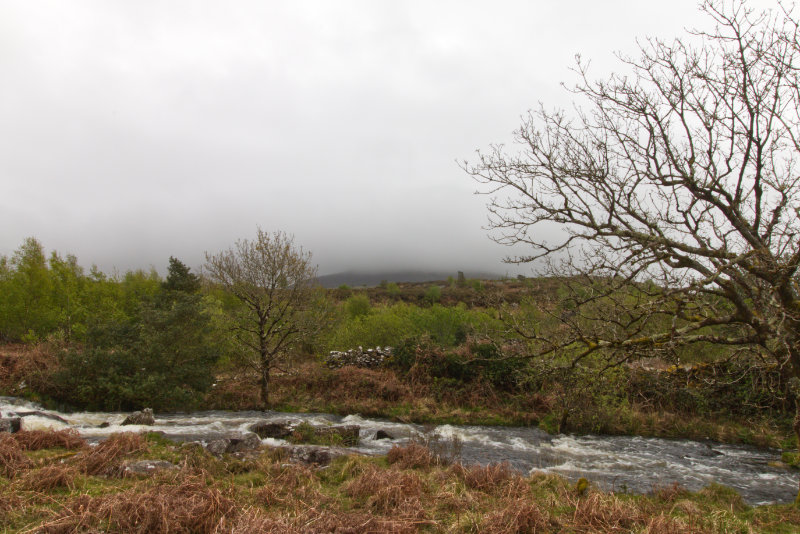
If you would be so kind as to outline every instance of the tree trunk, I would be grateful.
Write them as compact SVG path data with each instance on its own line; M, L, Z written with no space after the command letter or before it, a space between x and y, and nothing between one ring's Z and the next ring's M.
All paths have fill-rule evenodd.
M260 398L263 411L269 409L269 388L271 360L268 349L266 333L266 315L259 312L260 364Z
M800 455L800 398L795 397L796 409L796 415L794 420L793 427L795 433L798 439L798 455ZM795 505L800 505L800 482L798 488L798 493L795 500ZM794 395L797 395L796 391Z
M270 378L269 373L269 367L266 366L261 368L260 387L260 399L262 407L265 410L269 408L269 382Z

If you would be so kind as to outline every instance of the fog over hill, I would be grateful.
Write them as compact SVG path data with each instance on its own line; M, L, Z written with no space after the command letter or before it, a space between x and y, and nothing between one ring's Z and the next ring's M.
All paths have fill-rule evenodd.
M409 270L364 271L355 270L319 276L318 280L323 287L334 288L344 284L352 287L363 286L378 286L382 281L393 282L418 282L441 281L458 275L458 271ZM498 279L504 277L501 274L475 271L464 271L465 278L490 279Z

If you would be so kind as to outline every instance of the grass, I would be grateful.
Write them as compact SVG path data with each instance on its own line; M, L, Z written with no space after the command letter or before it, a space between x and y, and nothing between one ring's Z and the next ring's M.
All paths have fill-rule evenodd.
M446 465L419 443L394 447L386 458L351 456L337 459L323 471L287 462L285 451L266 449L255 460L216 459L195 447L180 446L152 436L120 434L97 446L103 453L88 453L84 447L65 460L63 447L24 450L14 439L2 439L3 446L15 451L12 471L0 475L0 532L190 532L194 533L233 532L239 533L302 532L485 532L497 534L526 532L623 533L787 533L800 531L800 508L793 505L748 507L734 491L716 484L694 493L675 485L658 489L649 495L613 495L590 486L581 489L554 474L536 474L524 477L504 464L482 466ZM145 476L125 476L116 468L122 460L174 457L181 469Z

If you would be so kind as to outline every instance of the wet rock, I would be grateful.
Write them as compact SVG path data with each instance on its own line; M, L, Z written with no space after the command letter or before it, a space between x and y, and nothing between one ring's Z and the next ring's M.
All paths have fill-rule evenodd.
M59 416L52 414L45 413L40 411L25 411L21 412L16 412L15 415L19 417L37 416L40 417L45 418L63 423L68 424L67 420Z
M373 438L375 440L393 440L396 438L391 435L391 434L384 430L380 429L375 434Z
M279 439L284 439L292 433L292 429L290 423L286 422L259 422L250 426L248 429L255 433L262 439L270 438Z
M289 459L291 462L317 466L326 466L330 464L333 459L341 456L345 456L349 453L343 450L334 448L317 446L296 446L289 449Z
M17 417L13 418L0 418L0 432L4 432L13 433L19 432L21 428L21 418Z
M229 438L229 445L226 447L225 452L230 453L235 453L257 449L261 447L261 439L255 434L249 434L243 437Z
M104 422L99 425L98 424L98 428L107 428L111 425L110 424L109 422Z
M227 449L230 445L230 440L226 438L220 438L211 441L206 444L206 450L211 454L215 456L220 456L225 453Z
M134 412L125 418L125 420L120 424L125 425L154 425L154 418L152 409L146 408L141 411Z
M170 462L163 460L144 460L140 461L136 461L123 464L122 469L123 474L128 475L149 475L158 471L178 469L178 467Z

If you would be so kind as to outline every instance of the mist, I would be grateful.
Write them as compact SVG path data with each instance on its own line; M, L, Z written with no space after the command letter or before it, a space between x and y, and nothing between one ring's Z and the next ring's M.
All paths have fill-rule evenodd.
M105 271L155 267L162 273L171 255L198 269L204 258L256 233L256 228L293 234L297 244L312 252L321 274L347 270L428 269L526 273L531 267L503 265L502 258L522 252L495 244L486 233L486 197L474 194L477 186L458 165L494 143L511 143L522 114L542 101L549 107L571 107L573 96L559 85L575 83L574 54L592 58L592 69L600 78L619 66L613 52L634 53L638 36L679 36L683 28L703 19L693 0L664 3L638 2L443 2L305 1L288 3L243 1L233 5L192 0L175 2L11 1L0 4L0 173L0 255L10 255L28 235L39 239L46 249L75 254L82 265L94 264Z

